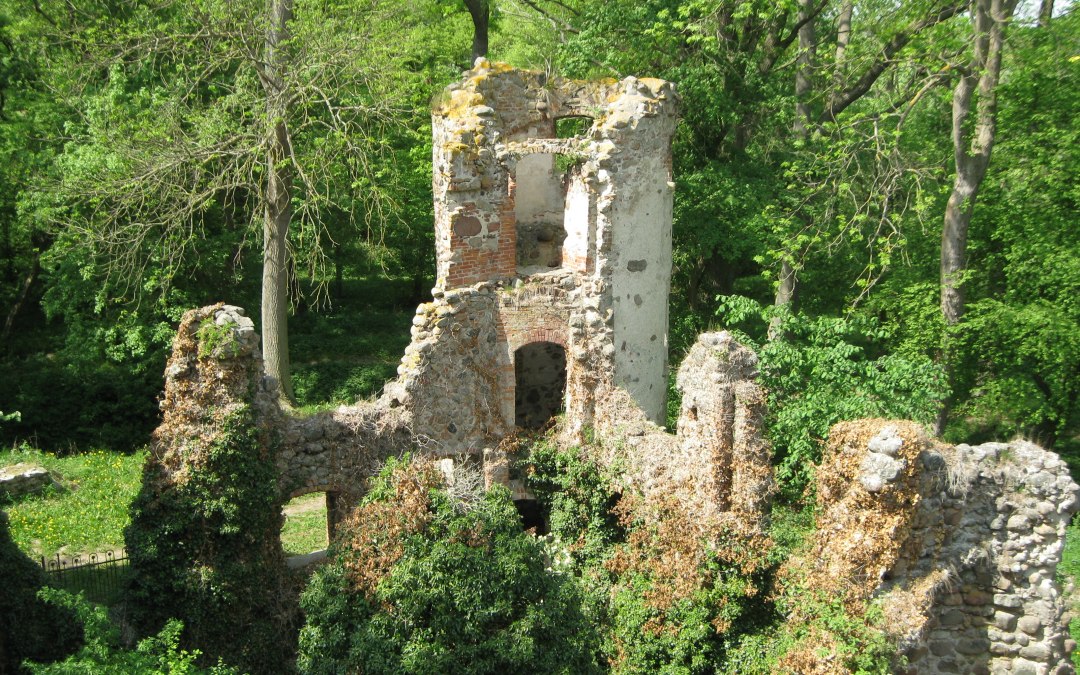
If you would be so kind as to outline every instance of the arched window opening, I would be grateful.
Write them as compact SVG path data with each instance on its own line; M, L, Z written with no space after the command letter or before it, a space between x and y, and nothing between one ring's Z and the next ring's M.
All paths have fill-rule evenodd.
M566 385L566 352L561 345L550 342L535 342L519 348L514 354L515 378L515 424L524 429L541 429L556 415L562 411Z

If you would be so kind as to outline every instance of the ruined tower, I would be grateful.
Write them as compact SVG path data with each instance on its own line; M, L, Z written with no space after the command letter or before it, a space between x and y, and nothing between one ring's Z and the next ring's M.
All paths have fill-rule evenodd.
M500 420L507 426L538 426L563 406L587 419L594 387L600 380L624 388L652 421L663 421L666 394L668 299L670 285L672 201L671 144L675 121L675 96L671 84L655 79L576 81L478 60L475 68L437 97L433 107L435 228L437 247L437 298L489 283L502 290L491 306L497 328L494 370Z

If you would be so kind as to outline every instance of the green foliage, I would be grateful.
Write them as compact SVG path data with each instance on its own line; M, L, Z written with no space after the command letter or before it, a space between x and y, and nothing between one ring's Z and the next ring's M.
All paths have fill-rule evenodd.
M253 411L246 405L223 416L210 439L193 439L183 452L190 453L189 464L179 474L170 476L158 457L152 456L145 466L142 489L132 505L132 521L125 534L133 578L126 599L133 624L146 635L160 630L171 617L184 621L183 646L202 650L205 659L222 659L252 673L278 673L292 654L290 634L292 618L279 537L281 518L277 497L276 470L260 439Z
M968 383L968 397L960 410L981 427L982 435L988 430L997 437L1011 437L1019 431L1028 433L1038 442L1051 448L1068 425L1077 423L1078 410L1077 401L1080 396L1080 338L1074 329L1080 322L1080 303L1073 307L1034 298L1023 304L1012 304L992 299L981 300L971 305L963 322L957 326L955 338L968 366L967 375L976 380Z
M1075 521L1067 527L1065 542L1060 563L1057 568L1058 580L1064 588L1070 583L1074 584L1080 584L1080 524ZM1075 640L1080 638L1080 616L1074 615L1068 626L1070 636ZM1080 666L1080 654L1074 651L1072 661L1074 666Z
M547 516L548 530L556 540L571 548L570 552L576 568L599 567L612 555L614 545L625 541L626 533L613 509L619 497L611 491L612 481L582 449L576 448L565 449L548 439L538 438L529 445L526 466L529 486L536 496Z
M396 376L396 368L409 338L409 327L414 306L409 280L371 276L342 282L342 295L336 299L333 307L308 311L293 318L290 327L290 348L293 354L293 383L298 403L309 406L326 403L350 404L378 393L386 381Z
M768 599L763 592L783 549L772 549L756 536L719 531L708 547L703 540L703 534L674 503L648 501L616 492L614 480L589 457L594 447L562 449L547 439L535 439L528 448L527 469L529 484L544 508L551 531L547 537L549 556L563 573L576 576L585 592L586 612L603 636L603 654L614 672L627 673L663 672L678 673L725 672L726 654L740 634L758 629L774 618Z
M151 374L150 369L133 369L130 364L71 357L65 351L60 353L21 354L9 359L0 359L0 379L11 385L0 389L0 405L20 410L21 418L0 425L0 442L9 445L23 441L54 452L64 452L74 448L110 447L122 451L129 451L146 444L150 432L157 423L159 411L155 400L161 388L161 372L164 366L163 354L158 369Z
M308 620L301 633L299 669L313 674L352 671L371 673L500 673L504 672L583 673L595 671L596 634L580 610L580 596L572 579L545 570L545 555L536 539L522 531L517 513L505 489L493 489L467 506L438 488L402 501L400 489L387 485L387 480L419 480L392 462L351 522L356 531L346 531L333 550L333 560L315 573L301 601ZM357 585L357 570L371 570L387 545L401 554L367 592ZM400 531L390 526L400 509L416 516L419 527ZM367 538L381 531L382 541Z
M769 405L767 427L778 466L777 477L790 495L800 495L820 457L820 449L830 427L839 421L870 417L891 417L931 423L946 393L944 372L926 356L890 354L881 349L890 337L890 329L880 325L876 319L855 314L844 318L812 317L773 310L746 298L729 296L719 298L721 322L737 332L739 338L757 351ZM767 342L761 339L772 317L780 318L780 327L788 337ZM757 340L737 328L744 326L758 336Z
M100 451L59 457L24 446L0 453L0 466L23 462L44 466L60 483L61 487L49 487L40 494L24 496L5 506L10 520L11 536L21 549L31 555L50 557L61 551L66 555L114 550L124 545L123 531L129 522L128 508L138 491L142 466L146 458L145 450L129 454Z
M1019 29L1010 34L1010 49L999 93L1000 112L991 173L981 191L971 234L971 268L976 271L966 286L971 304L955 336L958 400L953 437L999 438L1023 434L1050 448L1080 427L1080 341L1074 328L1080 323L1080 232L1075 223L1080 204L1080 192L1075 177L1080 168L1080 122L1074 112L1080 104L1080 71L1075 60L1076 35L1080 34L1080 13L1072 11L1054 19L1047 28Z
M81 640L80 626L73 612L45 603L36 596L46 581L41 567L21 552L10 536L7 514L0 510L0 573L4 580L4 591L0 596L0 671L7 673L19 673L19 665L25 657L44 662L62 658L77 648Z
M169 620L158 634L144 639L131 650L122 647L119 630L109 617L104 607L92 605L82 598L59 590L45 589L40 594L41 598L51 605L77 616L84 629L85 641L81 649L64 660L53 664L27 663L26 667L32 675L92 675L98 673L145 673L152 675L239 675L238 671L220 664L207 669L198 668L194 663L201 653L197 650L190 652L179 647L183 624L176 620Z

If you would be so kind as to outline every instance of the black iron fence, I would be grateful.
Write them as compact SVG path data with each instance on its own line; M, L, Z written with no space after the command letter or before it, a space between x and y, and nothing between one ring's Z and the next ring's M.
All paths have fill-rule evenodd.
M58 554L50 558L41 557L40 563L52 586L75 593L83 592L88 600L105 605L115 604L119 599L128 575L128 558L124 549L119 550L64 557Z

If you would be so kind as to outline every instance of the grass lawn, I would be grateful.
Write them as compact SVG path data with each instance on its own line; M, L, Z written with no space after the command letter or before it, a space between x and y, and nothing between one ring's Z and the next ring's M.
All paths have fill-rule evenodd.
M26 496L3 505L9 516L12 536L19 548L35 559L60 555L64 556L118 549L124 546L123 530L129 521L128 508L139 489L146 452L141 450L131 454L97 451L60 457L23 446L15 449L0 452L0 465L30 463L45 466L62 485L58 488L50 488L41 494Z
M61 457L24 447L0 452L0 467L23 462L45 466L64 486L0 505L9 514L11 534L19 548L36 560L43 557L51 558L59 554L63 557L120 549L124 546L123 531L129 521L128 508L140 488L141 468L147 454L144 450L130 455L100 451ZM304 554L327 548L325 494L317 493L295 499L286 506L286 522L282 532L282 542L287 555Z
M287 555L302 555L327 548L327 514L325 506L325 493L319 492L295 498L284 506L285 522L281 534L282 544Z
M1058 577L1064 587L1071 581L1074 586L1072 596L1066 596L1066 601L1072 603L1075 612L1080 613L1080 559L1080 522L1075 519L1066 532L1066 540L1058 570ZM1072 618L1068 626L1070 635L1072 639L1080 642L1080 614ZM1080 667L1080 648L1072 654L1073 665Z

